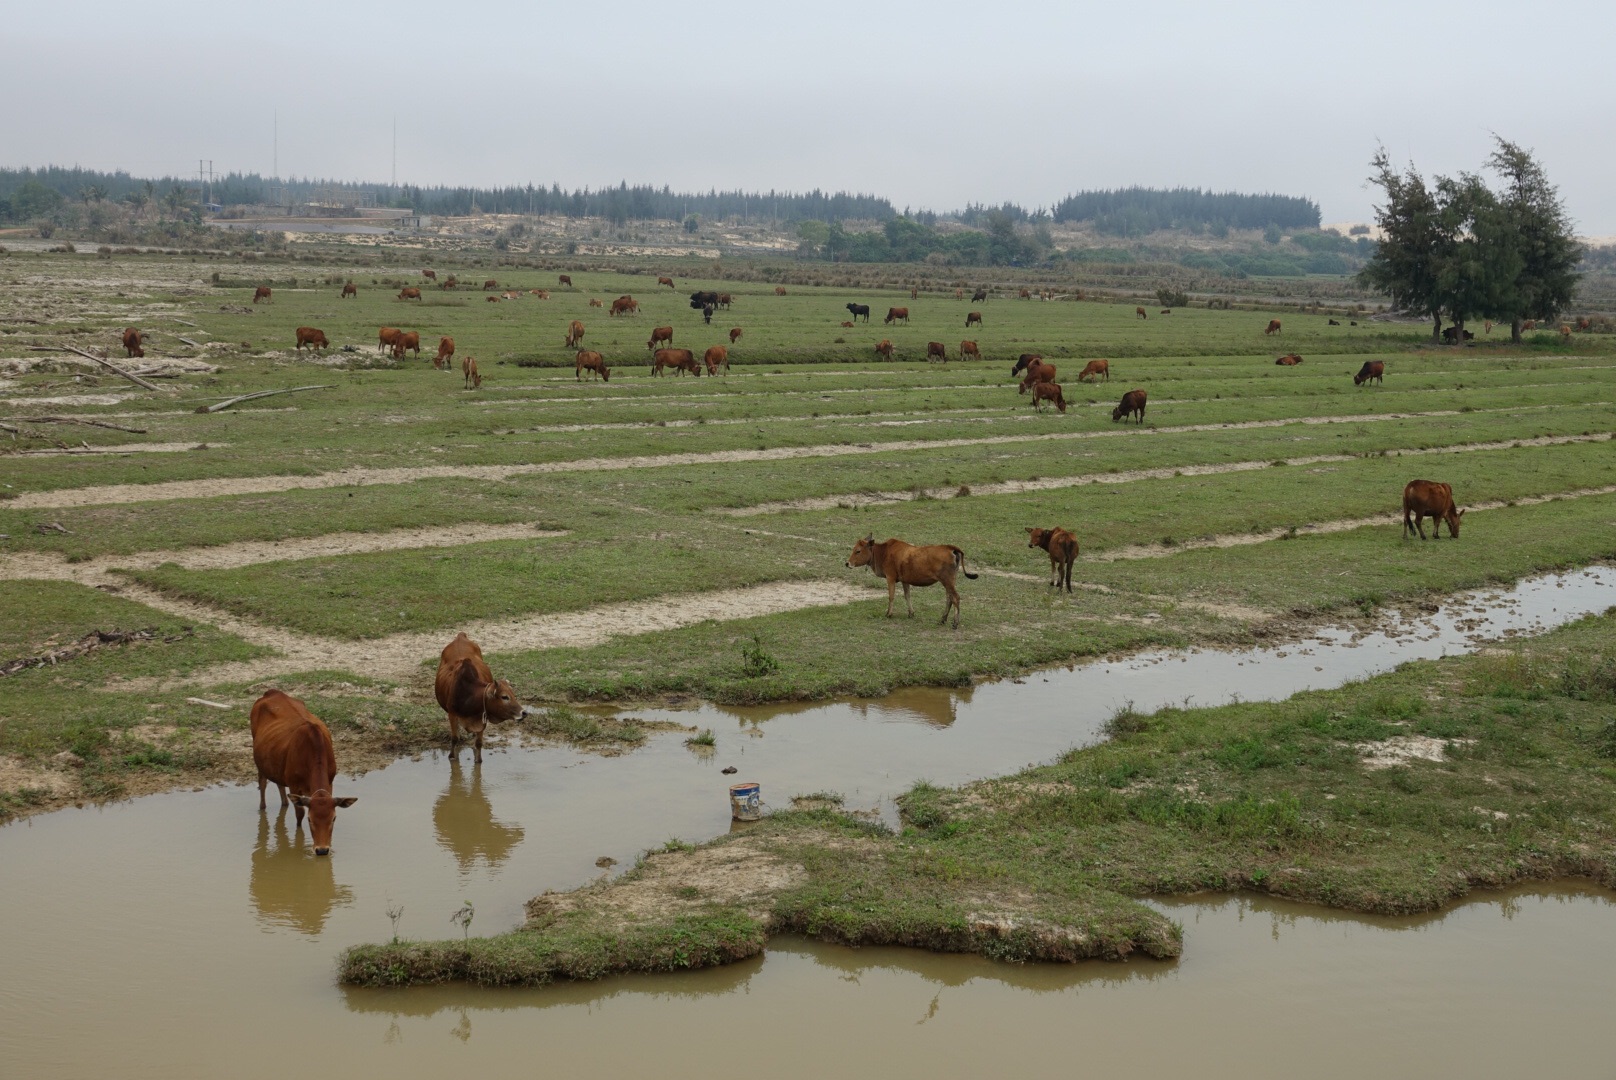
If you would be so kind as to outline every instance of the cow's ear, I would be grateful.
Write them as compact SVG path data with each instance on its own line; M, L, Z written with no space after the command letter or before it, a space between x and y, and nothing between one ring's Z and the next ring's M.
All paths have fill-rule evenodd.
M1035 528L1031 527L1025 527L1024 530L1027 534L1031 535L1035 533Z
M1458 511L1456 516L1462 518L1466 512L1466 510L1462 509Z
M291 802L298 806L307 808L309 804L309 797L307 796L294 794L290 796Z
M864 542L868 543L873 544L873 531L864 538Z
M338 808L345 808L350 807L356 802L358 797L343 797L332 800Z

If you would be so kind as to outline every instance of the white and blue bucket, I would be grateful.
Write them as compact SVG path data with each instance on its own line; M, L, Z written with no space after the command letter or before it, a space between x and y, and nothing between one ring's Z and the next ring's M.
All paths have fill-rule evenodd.
M733 819L740 821L758 821L763 815L760 784L753 782L730 785L729 792Z

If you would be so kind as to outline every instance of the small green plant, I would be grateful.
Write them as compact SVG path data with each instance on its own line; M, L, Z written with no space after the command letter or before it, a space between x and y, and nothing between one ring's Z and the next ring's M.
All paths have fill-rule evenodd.
M405 910L402 904L396 905L390 904L384 911L392 924L392 940L395 945L399 940L398 928L399 922Z
M460 909L451 915L450 922L461 927L463 934L463 944L469 952L469 929L473 922L475 913L474 904L466 899Z
M1147 717L1134 709L1134 702L1129 698L1102 724L1101 733L1111 740L1144 732L1149 728Z
M780 666L778 660L766 649L760 635L754 633L748 642L742 645L743 675L752 678L764 677L776 673Z
M705 729L687 738L684 744L692 746L711 748L716 746L716 736L712 729Z

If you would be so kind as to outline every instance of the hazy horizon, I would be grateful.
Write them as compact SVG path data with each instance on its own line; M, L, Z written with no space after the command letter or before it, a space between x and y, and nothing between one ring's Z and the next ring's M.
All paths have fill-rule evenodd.
M50 106L11 109L0 145L0 166L78 166L148 175L195 176L198 157L218 171L274 174L277 113L279 175L380 183L390 178L395 114L398 182L424 185L608 187L623 181L689 190L842 190L882 195L897 207L950 212L974 202L1050 206L1072 191L1142 185L1308 196L1320 204L1324 223L1368 220L1373 194L1363 183L1377 145L1430 174L1480 170L1495 132L1536 151L1584 236L1616 235L1608 130L1616 87L1595 65L1564 62L1566 27L1583 43L1603 39L1616 21L1608 9L1558 0L1535 7L1527 29L1514 5L1371 1L1347 11L1258 1L1227 10L1169 0L1144 14L1009 2L983 13L956 3L823 4L804 15L719 1L692 12L626 0L607 9L548 5L466 15L414 0L330 7L293 0L274 9L73 0L10 15L11 60L0 76L6 99Z

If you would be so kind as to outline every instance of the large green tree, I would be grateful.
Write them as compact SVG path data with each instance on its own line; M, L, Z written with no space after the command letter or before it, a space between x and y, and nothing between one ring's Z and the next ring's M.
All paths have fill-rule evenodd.
M1443 300L1441 290L1442 267L1453 245L1453 233L1436 196L1412 164L1401 174L1393 166L1388 152L1381 146L1373 158L1370 182L1380 188L1385 202L1375 208L1375 217L1383 236L1358 278L1365 284L1389 295L1397 308L1433 319L1433 339L1440 340Z
M1452 325L1456 342L1462 340L1465 322L1473 318L1505 319L1519 307L1518 279L1523 265L1517 248L1515 230L1505 207L1478 176L1463 173L1457 178L1438 177L1436 188L1443 229L1449 239L1436 266L1437 296Z
M1556 190L1530 152L1495 134L1495 149L1487 164L1505 182L1499 200L1506 214L1521 264L1515 283L1513 310L1501 315L1511 321L1513 341L1520 342L1522 319L1554 319L1570 306L1579 276L1576 270L1584 251L1574 234L1571 220Z

